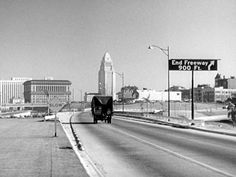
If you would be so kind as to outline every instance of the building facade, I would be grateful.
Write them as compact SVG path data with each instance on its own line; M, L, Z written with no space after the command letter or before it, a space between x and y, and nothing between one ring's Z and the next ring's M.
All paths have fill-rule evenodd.
M98 93L102 95L114 96L113 97L114 99L116 96L116 90L115 71L113 66L113 62L112 62L110 54L107 52L106 52L103 57L102 61L101 62L100 69L98 73Z
M166 91L162 91L150 90L147 89L143 90L137 90L137 91L139 94L139 98L136 100L144 100L146 99L150 101L168 101L168 92ZM182 99L182 92L180 91L171 91L169 92L170 94L170 101L181 101Z
M215 78L215 87L223 87L223 89L236 89L236 78L233 76L232 76L229 78L225 78L225 76L221 77L222 76L218 73Z
M67 80L32 80L24 82L24 95L25 101L26 103L41 104L46 104L51 101L55 99L62 103L65 103L70 101L71 91L71 82Z
M225 77L224 75L223 78L221 76L218 72L215 78L215 87L223 87L224 89L228 88L228 83L226 78Z
M191 98L191 89L187 89L182 86L173 86L169 88L169 90L170 92L175 91L181 92L182 101L189 101Z
M232 77L228 78L228 89L236 89L236 78L234 76L230 76Z
M32 80L32 78L26 78L14 77L10 79L12 80L0 80L0 104L2 105L10 103L16 103L16 102L15 100L19 100L17 102L20 103L18 102L23 103L24 101L24 88L23 83L28 80Z
M93 97L96 96L101 95L98 93L89 93L85 92L84 101L87 102L91 102Z
M213 88L215 89L215 101L218 102L224 102L229 98L234 97L236 94L236 89L225 89L222 87Z
M209 86L211 85L208 84L201 84L203 85L199 85L195 88L194 89L194 101L197 102L214 102L215 100L215 89Z

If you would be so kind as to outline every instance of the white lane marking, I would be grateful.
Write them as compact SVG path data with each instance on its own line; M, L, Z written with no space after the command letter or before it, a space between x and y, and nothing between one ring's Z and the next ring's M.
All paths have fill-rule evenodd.
M119 130L111 127L109 127L109 128L122 134L132 138L140 142L142 142L146 144L156 148L163 151L164 152L166 152L172 155L177 157L188 161L201 166L207 169L209 169L220 174L230 177L234 177L236 176L229 173L225 172L221 170L211 166L198 161L191 158L185 156L173 151L166 148L162 147L158 145L145 140L138 137L130 134L124 131Z

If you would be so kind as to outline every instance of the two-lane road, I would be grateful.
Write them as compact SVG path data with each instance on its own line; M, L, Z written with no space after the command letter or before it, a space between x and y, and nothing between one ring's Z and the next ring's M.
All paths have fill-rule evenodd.
M73 117L73 126L77 133L86 151L96 166L104 176L136 176L151 176L160 177L164 176L171 177L199 177L212 176L216 177L225 176L236 176L236 138L227 136L210 134L187 129L180 129L171 127L125 120L115 116L112 120L112 124L107 124L103 122L98 122L98 124L93 124L91 113L87 112Z

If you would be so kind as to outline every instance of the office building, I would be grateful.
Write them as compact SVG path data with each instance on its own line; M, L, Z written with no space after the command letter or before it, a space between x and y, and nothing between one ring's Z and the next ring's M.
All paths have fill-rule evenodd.
M28 80L30 80L33 78L26 78L14 77L10 79L12 80L0 80L0 104L2 105L10 103L15 103L20 102L20 103L24 102L24 88L23 83Z
M49 103L54 100L58 100L58 102L63 103L69 102L70 101L71 91L71 82L67 80L29 80L31 81L26 81L24 84L24 93L25 101L26 103L41 104L47 104L49 101Z

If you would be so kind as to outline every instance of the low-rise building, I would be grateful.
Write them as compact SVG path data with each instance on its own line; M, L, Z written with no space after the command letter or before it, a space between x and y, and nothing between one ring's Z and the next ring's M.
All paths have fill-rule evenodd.
M195 88L194 89L194 101L197 102L214 102L215 100L214 95L215 97L215 92L214 88L210 87L210 85L208 84L201 84L203 85L199 85Z
M85 92L84 99L85 102L91 102L93 97L93 96L102 95L99 93L91 93Z
M226 78L225 76L221 77L222 76L218 73L215 78L215 87L223 87L223 89L236 89L236 78L233 76L229 77L231 78Z
M137 91L139 94L139 96L137 100L143 100L148 99L150 101L168 101L168 92L166 91L162 91L150 90L147 89L143 90L137 90ZM181 101L182 99L182 95L181 91L170 91L170 101Z
M210 87L205 88L203 90L203 94L202 92L203 96L202 102L215 102L215 89Z
M218 102L224 102L229 98L234 97L236 94L236 89L225 89L222 87L218 87L214 88L215 90L215 101Z
M232 77L228 78L228 88L231 89L236 89L236 78L234 76L230 76Z

